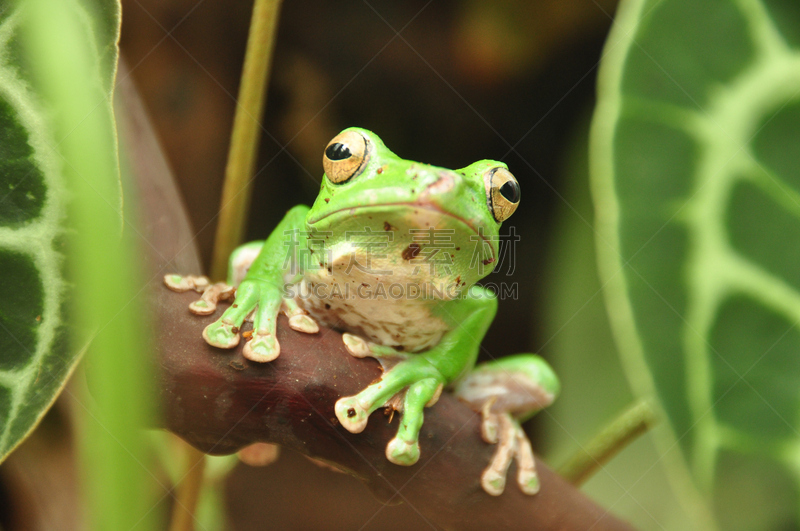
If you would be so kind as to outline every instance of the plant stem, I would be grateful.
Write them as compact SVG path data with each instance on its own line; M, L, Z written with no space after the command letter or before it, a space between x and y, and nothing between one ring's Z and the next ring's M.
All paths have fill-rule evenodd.
M248 212L253 170L255 165L261 130L261 119L265 101L280 5L280 0L255 0L251 21L229 151L210 273L213 280L223 280L226 275L228 257L243 238L244 226Z
M651 405L646 400L635 404L621 414L606 427L578 452L571 457L559 470L559 474L575 486L580 486L593 475L598 469L639 436L647 432L657 421L657 417Z
M186 443L182 443L185 448L184 455L186 460L184 477L177 486L177 494L176 501L173 507L169 531L194 531L194 516L202 488L205 469L205 454Z

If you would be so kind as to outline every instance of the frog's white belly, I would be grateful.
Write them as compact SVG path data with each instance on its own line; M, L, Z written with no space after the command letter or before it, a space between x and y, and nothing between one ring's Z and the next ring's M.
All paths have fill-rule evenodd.
M361 336L370 341L409 352L417 352L426 350L437 344L449 329L448 324L430 310L438 302L425 296L423 286L426 279L411 274L416 267L401 263L370 263L370 273L356 267L346 267L352 262L348 257L341 256L331 262L331 267L305 272L304 277L296 286L295 297L299 305L320 322L328 326ZM392 274L387 276L374 273L382 269L391 269Z

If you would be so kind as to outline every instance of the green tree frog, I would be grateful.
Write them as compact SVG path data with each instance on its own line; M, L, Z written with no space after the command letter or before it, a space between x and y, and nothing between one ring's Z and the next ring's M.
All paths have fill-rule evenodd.
M421 455L418 440L423 421L423 408L434 405L446 385L483 416L482 433L485 440L500 445L482 480L483 488L492 495L502 493L510 460L517 457L519 486L530 495L539 490L531 447L518 423L551 403L559 391L558 379L544 360L531 354L507 357L475 367L481 342L497 311L496 295L475 283L490 272L499 255L499 226L516 210L521 196L518 182L503 163L484 159L456 171L398 158L372 131L349 127L330 141L323 154L324 173L319 194L312 207L294 206L265 241L244 245L231 254L228 284L209 285L206 278L168 275L165 283L174 290L198 289L204 296L189 309L199 314L212 314L218 300L235 296L233 304L202 333L209 345L231 349L239 343L242 324L252 313L253 332L242 353L256 363L274 360L281 351L275 335L278 311L286 312L292 329L315 334L321 324L344 331L343 340L352 356L377 358L385 370L382 378L355 395L338 399L334 411L342 426L354 434L363 431L373 410L388 406L404 415L395 437L387 444L386 458L399 465L414 465Z

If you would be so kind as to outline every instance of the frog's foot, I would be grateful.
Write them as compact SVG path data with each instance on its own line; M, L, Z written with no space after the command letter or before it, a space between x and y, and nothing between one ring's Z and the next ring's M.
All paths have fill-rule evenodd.
M219 319L205 328L202 336L212 346L229 349L237 346L240 340L239 332L247 316L254 313L252 337L244 348L243 355L250 360L260 362L270 361L276 358L280 351L276 336L276 322L281 303L281 287L262 280L245 280L237 288L235 301L225 311Z
M505 488L507 472L512 461L516 457L518 470L517 481L520 488L525 494L534 495L539 491L540 486L532 450L528 439L518 422L507 412L497 413L491 412L491 403L482 410L483 417L482 434L486 442L495 442L498 446L490 464L484 471L481 477L481 485L488 494L495 496L501 495Z
M229 300L233 298L235 292L235 288L224 283L216 283L212 285L207 277L190 275L184 276L170 274L164 277L164 283L170 289L177 292L183 292L193 290L202 294L201 299L190 304L189 309L192 313L203 316L213 314L216 310L218 302L222 300Z
M210 286L203 291L201 299L190 304L189 310L196 315L212 315L216 310L218 302L222 300L231 300L235 292L235 288L224 283L217 283Z
M272 361L278 357L280 353L280 346L274 334L275 333L264 333L254 332L250 340L245 345L241 354L248 360L261 363Z
M238 328L232 323L220 319L206 327L203 331L202 335L208 344L215 347L227 349L235 348L239 344L239 340Z
M202 276L188 275L184 276L175 274L166 274L163 279L165 285L172 290L180 293L192 290L202 293L210 284L209 278Z
M283 298L284 313L289 317L289 326L294 330L304 333L313 334L319 332L319 325L306 311L299 307L295 299Z
M402 409L403 418L395 438L390 441L386 449L387 458L395 464L409 466L417 462L420 455L418 438L423 419L423 410L426 405L434 403L441 392L445 379L434 366L421 356L402 361L390 370L386 371L380 381L374 383L356 395L339 399L335 406L335 413L342 425L350 432L359 433L365 428L370 414L377 409L388 405L394 410L399 410L395 396L404 391Z

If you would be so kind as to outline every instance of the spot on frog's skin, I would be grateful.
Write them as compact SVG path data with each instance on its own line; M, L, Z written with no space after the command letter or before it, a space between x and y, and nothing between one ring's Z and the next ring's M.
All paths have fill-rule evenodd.
M495 261L494 258L491 258L483 260L483 265L488 265L494 262Z
M416 243L411 243L402 253L402 258L405 260L410 260L416 257L421 252L421 247Z
M331 198L326 198L323 200L327 203L329 203L330 199Z

